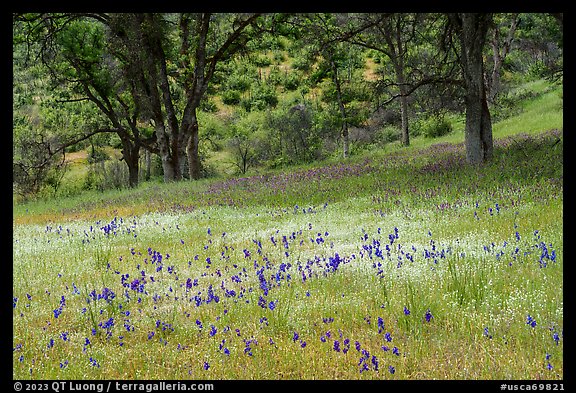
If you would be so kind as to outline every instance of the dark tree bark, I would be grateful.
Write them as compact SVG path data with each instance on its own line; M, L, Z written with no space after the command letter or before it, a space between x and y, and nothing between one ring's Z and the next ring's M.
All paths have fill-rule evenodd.
M466 92L465 96L466 114L465 137L466 159L469 164L481 164L491 160L493 153L492 124L487 101L484 75L483 50L488 29L492 20L492 15L485 13L465 13L461 14L450 14L449 17L458 36L460 45L460 60Z
M250 31L249 26L257 26L260 14L180 14L176 16L150 13L128 13L124 14L43 14L27 16L14 15L15 21L22 21L37 30L35 38L42 41L42 58L49 67L53 57L62 62L69 62L71 68L76 70L73 80L64 78L55 69L53 76L73 85L80 86L85 96L97 106L119 133L123 148L123 159L129 167L131 185L137 185L138 161L138 151L143 147L159 154L161 158L165 181L177 181L185 178L185 167L188 162L190 179L201 178L197 110L219 63L228 59L239 50L245 48L246 42L256 36L256 29ZM58 35L70 21L88 19L104 24L106 40L98 43L98 55L84 60L82 51L76 51L77 47L85 47L84 42L63 49L54 44ZM154 127L154 137L142 141L137 124L148 122ZM177 84L184 92L183 109L179 109L172 84ZM180 43L177 55L167 47ZM104 68L111 71L108 76L99 71ZM219 26L211 29L211 24Z
M330 64L332 72L332 77L336 92L336 96L340 113L342 118L342 130L341 132L343 144L343 158L349 158L349 134L347 118L346 113L346 109L343 101L340 83L340 80L338 74L338 68L334 60L330 58Z
M492 49L493 66L488 91L488 99L491 104L495 103L501 87L501 70L505 60L510 51L512 42L514 38L515 32L519 22L518 14L512 14L508 33L503 41L501 40L499 26L494 26L493 29L491 42L490 42Z

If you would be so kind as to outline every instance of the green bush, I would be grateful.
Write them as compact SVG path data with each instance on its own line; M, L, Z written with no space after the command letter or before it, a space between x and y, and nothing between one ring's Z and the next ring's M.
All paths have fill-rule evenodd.
M252 64L256 65L258 67L267 67L271 65L272 63L272 61L268 56L264 55L259 55L252 59Z
M276 107L279 101L277 93L274 86L266 84L261 84L252 90L250 97L246 99L242 99L240 102L243 108L248 112L254 110L260 111L263 110Z
M390 143L395 141L400 140L401 135L401 131L398 127L392 126L384 126L377 134L377 138L378 142L383 143Z
M230 105L236 105L240 103L241 97L241 92L236 90L226 90L221 93L222 102L225 104Z
M286 73L283 79L283 85L285 89L291 91L295 91L300 85L300 79L296 73L295 72Z
M449 134L452 130L452 126L448 119L447 120L443 114L437 114L426 118L417 120L413 125L414 134L426 136L424 137L428 138L434 138L442 136Z
M230 75L227 79L225 84L228 89L232 90L236 90L240 92L244 92L248 90L252 85L252 81L251 77L249 73L243 73L249 70L242 70L241 68L237 70L236 69L234 74Z

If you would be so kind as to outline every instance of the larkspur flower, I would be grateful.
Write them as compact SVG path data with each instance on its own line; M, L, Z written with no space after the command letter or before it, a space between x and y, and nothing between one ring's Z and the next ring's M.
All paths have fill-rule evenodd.
M548 353L546 353L545 359L547 362L547 369L552 371L553 367L550 362L551 361L549 361L552 355Z
M348 352L348 351L350 347L350 340L351 339L348 338L344 339L343 344L344 346L342 350L344 354L345 353Z
M394 367L390 365L388 368L388 369L390 373L390 374L394 374L396 370L395 369Z
M431 313L430 309L428 309L425 314L425 316L426 322L430 322L430 321L433 317L432 313Z
M298 340L299 336L299 334L295 331L294 331L292 340L294 341L292 342L296 342Z
M340 352L340 342L337 340L335 340L333 344L333 350L337 352Z
M378 330L379 335L384 329L385 328L383 319L380 317L379 316L377 320Z
M534 328L537 326L537 322L536 321L533 317L528 314L527 317L526 324Z
M384 336L384 338L385 338L387 342L391 342L392 341L392 337L390 333L388 332L386 332Z
M108 321L102 322L98 325L103 329L107 330L111 329L114 325L114 318L112 317L107 320Z
M410 315L410 311L405 305L403 311L405 315Z
M90 357L89 359L90 365L93 367L95 367L99 368L100 366L100 365L94 358Z

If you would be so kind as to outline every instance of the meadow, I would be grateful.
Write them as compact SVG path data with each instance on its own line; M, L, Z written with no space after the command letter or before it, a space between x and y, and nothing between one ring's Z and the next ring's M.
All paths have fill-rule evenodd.
M482 168L465 165L463 142L437 142L338 162L236 178L170 184L148 183L134 190L110 191L50 202L36 202L15 206L13 220L13 379L498 379L563 380L563 131L556 130L496 134L494 159Z

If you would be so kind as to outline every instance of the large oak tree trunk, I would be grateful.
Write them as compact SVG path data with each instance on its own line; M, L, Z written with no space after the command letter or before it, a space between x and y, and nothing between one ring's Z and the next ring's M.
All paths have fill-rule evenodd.
M465 135L466 157L467 162L471 164L483 164L492 158L493 152L492 127L490 114L486 98L486 90L484 82L483 48L488 28L492 18L492 14L478 13L466 13L451 16L459 34L461 49L460 63L462 67L466 91L466 116Z

